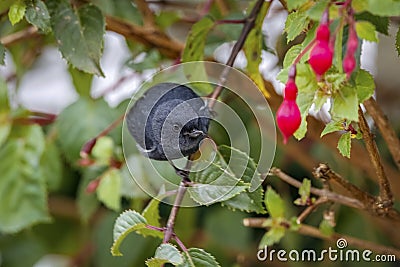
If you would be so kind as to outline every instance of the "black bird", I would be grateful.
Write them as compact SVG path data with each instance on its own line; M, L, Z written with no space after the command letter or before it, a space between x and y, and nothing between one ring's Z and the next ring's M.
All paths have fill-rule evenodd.
M205 101L196 94L193 90L186 86L173 83L160 83L150 88L139 98L128 112L126 119L129 131L136 141L138 148L143 155L152 159L159 160L171 160L180 158L191 155L197 151L200 143L207 135L210 117L210 113Z

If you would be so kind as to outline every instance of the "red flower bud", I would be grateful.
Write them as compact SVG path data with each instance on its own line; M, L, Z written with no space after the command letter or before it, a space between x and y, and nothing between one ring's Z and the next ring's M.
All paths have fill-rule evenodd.
M347 53L343 61L343 69L347 76L348 79L355 68L356 64L356 62L355 58L353 54L349 54Z
M296 100L298 89L296 85L294 80L291 79L290 78L286 84L284 91L284 99L287 100Z
M347 43L347 53L350 54L354 54L356 51L358 47L358 38L355 31L353 27L350 27L349 30L349 35Z
M333 56L333 52L331 48L328 43L329 42L321 41L317 41L316 45L313 48L310 53L310 57L309 62L312 68L317 75L317 76L321 76L322 75L331 67L332 63Z
M301 122L301 118L300 111L296 103L296 101L292 100L288 100L284 99L284 100L279 108L277 112L276 118L278 126L283 136L284 140L283 139L284 144L286 144L289 137L293 135L295 131L299 128Z
M318 26L316 34L316 40L319 41L323 41L328 42L330 37L330 30L328 25L326 24L322 24Z
M97 189L99 185L100 181L100 179L96 178L98 179L93 180L87 185L86 190L85 190L87 194L89 194L94 193Z

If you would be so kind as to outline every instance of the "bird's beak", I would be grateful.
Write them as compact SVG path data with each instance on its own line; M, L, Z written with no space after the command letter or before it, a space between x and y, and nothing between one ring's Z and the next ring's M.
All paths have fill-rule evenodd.
M206 135L203 131L199 130L192 130L192 131L187 133L188 136L194 138L196 138L200 136L204 136Z

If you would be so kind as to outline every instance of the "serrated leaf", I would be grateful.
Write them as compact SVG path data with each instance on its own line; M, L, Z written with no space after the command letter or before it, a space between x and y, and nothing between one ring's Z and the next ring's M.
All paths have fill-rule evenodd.
M287 0L286 3L287 3L287 7L289 11L296 9L300 7L304 4L308 2L308 0Z
M17 232L27 227L40 222L49 222L50 218L48 213L47 200L47 193L45 183L40 166L40 161L44 148L44 138L42 130L39 126L35 125L29 126L14 126L8 139L4 146L0 148L0 171L1 175L0 184L0 193L1 197L0 208L0 231L10 233Z
M121 179L120 174L118 169L112 168L105 172L102 176L98 187L96 192L99 199L102 202L109 208L115 211L119 211L121 207L121 191L120 193L121 185Z
M358 36L363 39L368 40L366 41L378 42L377 34L376 31L375 26L371 23L367 21L357 21L356 24L356 31Z
M161 264L166 263L170 263L176 266L183 263L184 262L183 257L180 252L174 245L168 243L166 244L162 244L158 247L157 248L154 257L146 262L147 267L159 267L160 265Z
M187 189L192 199L202 205L209 205L218 202L223 202L235 196L249 188L249 184L241 183L241 176L237 176L229 167L220 153L217 153L216 156L212 162L208 162L209 166L203 170L191 173L191 180L195 183Z
M241 192L241 193L226 201L222 203L231 208L249 212L265 213L265 209L263 205L264 191L261 185L262 181L260 173L257 170L257 165L252 158L251 158L245 153L237 149L231 147L225 146L220 146L218 149L226 163L229 159L233 160L233 164L231 164L231 169L233 173L237 176L241 176L241 180L246 183L251 183L251 188ZM251 190L254 188L256 190Z
M12 25L14 25L22 20L24 16L26 9L26 5L24 1L22 0L16 0L10 7L8 12L8 16L10 21Z
M100 66L100 60L103 48L103 37L105 33L105 20L100 10L92 4L88 4L81 6L77 10L73 10L68 0L49 0L47 4L51 14L51 19L53 31L60 51L65 59L75 67L83 71L93 74L104 76Z
M143 209L142 215L146 220L149 225L157 227L161 227L160 223L159 206L160 202L157 198L153 198L148 204L144 210ZM141 235L146 236L148 235L160 238L162 239L164 235L162 232L153 230L151 229L145 228L138 231Z
M313 103L315 92L305 92L303 93L299 93L297 97L296 102L299 108L301 116L301 123L299 128L298 128L294 134L294 137L299 140L303 138L305 135L307 131L307 116L311 107Z
M338 131L343 130L344 130L343 122L345 122L342 120L338 121L332 120L326 125L324 129L321 133L320 137L322 137L327 134Z
M322 234L327 236L331 236L334 232L334 230L332 226L329 221L324 219L325 220L322 220L319 226L319 228Z
M122 256L122 254L119 250L119 246L129 233L145 228L147 221L142 215L135 211L131 210L127 210L120 215L116 220L115 225L114 223L113 238L114 242L111 249L112 256Z
M120 116L121 114L119 110L110 108L106 102L102 99L94 100L86 98L80 98L78 101L69 106L61 112L57 119L56 124L58 131L58 141L60 144L61 150L71 164L76 164L76 163L80 156L80 151L83 145L89 140L94 137L108 126Z
M262 41L263 43L262 27L264 19L270 6L270 2L264 2L262 7L257 16L254 27L250 32L245 42L243 49L247 59L247 64L246 69L247 73L263 94L267 98L271 97L270 96L269 92L266 90L263 77L260 72L259 68L261 61Z
M285 211L285 204L282 198L277 194L275 190L270 187L268 187L265 196L265 204L269 213L272 218L280 218L284 217Z
M342 134L338 142L338 143L337 147L340 153L345 157L350 158L351 148L351 133L349 132L345 132L347 133Z
M299 11L294 11L288 15L285 25L285 31L287 34L287 41L288 43L293 40L304 31L307 27L310 21L308 17L305 12Z
M333 96L333 101L332 105L331 112L333 116L342 119L347 119L350 121L358 121L358 103L357 92L355 88L350 86L351 85L346 85L341 88L341 90L335 92Z
M371 22L375 27L377 31L383 34L387 35L389 34L388 29L389 31L389 18L387 17L383 17L374 15L369 12L363 12L359 14L356 14L355 16L356 20L362 20Z
M286 230L283 226L278 225L269 229L264 235L261 240L259 244L259 248L261 249L265 247L266 246L271 246L274 244L278 243L285 234Z
M184 254L184 263L177 266L180 267L220 267L220 265L212 255L202 249L198 248L189 248L187 252L185 253Z
M91 88L93 79L93 75L89 73L84 72L70 66L68 70L71 76L74 87L78 94L82 97L86 97L90 98L91 96Z
M315 21L319 21L320 20L323 13L327 7L330 1L328 0L322 0L315 2L315 4L307 11L307 15L313 20Z
M286 52L285 57L283 63L283 67L286 68L290 67L293 63L296 57L300 54L302 49L302 45L300 44L298 44L293 46Z
M373 94L375 90L375 85L374 80L372 76L368 71L361 69L360 68L356 75L355 79L357 94L358 102L361 103L373 96Z
M6 50L3 44L0 43L0 65L3 65L4 67L5 63L5 54Z
M396 38L395 46L399 57L400 55L400 26L397 31Z
M34 1L30 2L27 8L25 16L27 21L38 28L45 33L49 33L51 30L50 15L46 6L44 2L40 0L32 0Z

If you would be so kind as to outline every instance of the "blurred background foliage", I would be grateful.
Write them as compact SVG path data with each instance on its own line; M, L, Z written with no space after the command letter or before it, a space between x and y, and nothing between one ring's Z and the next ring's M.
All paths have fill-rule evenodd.
M250 1L219 0L211 1L149 1L155 15L155 22L149 22L137 3L129 0L55 1L39 1L5 0L0 2L0 36L7 66L1 68L0 93L0 267L91 266L105 267L143 266L146 259L152 257L160 240L131 233L122 245L123 257L112 257L110 253L113 224L121 211L128 208L142 210L150 200L135 184L123 162L121 147L121 126L116 127L101 141L97 142L92 157L82 159L80 152L83 145L101 132L125 112L128 98L137 85L152 73L176 62L190 28L205 12L217 19L242 19ZM72 67L64 67L62 71L69 74L67 81L75 91L62 92L62 82L53 84L44 94L51 97L43 101L50 102L53 93L64 99L60 105L41 107L41 101L34 97L42 85L54 78L44 70L46 62L38 60L49 50L69 40L85 42L85 38L73 37L70 25L57 25L57 5L71 5L69 12L79 9L83 19L86 13L98 10L80 10L88 1L97 6L103 25L97 25L99 32L87 32L95 39L107 30L108 34L119 34L128 49L127 59L115 68L119 76L99 89L102 80ZM266 264L257 260L258 245L265 230L243 227L243 218L257 215L231 210L216 204L208 207L181 208L176 223L176 233L188 247L202 247L215 256L222 266L262 266ZM285 147L279 139L274 165L300 180L311 175L312 168L320 162L328 162L332 168L367 192L376 193L378 189L372 177L365 154L361 149L354 149L350 161L339 155L333 142L307 135L300 144L293 140ZM359 211L335 205L337 227L334 231L389 246L400 247L400 235L397 228ZM399 76L391 76L389 80L381 79L379 71L377 77L378 99L396 129L399 130L398 91L392 91L393 84L399 84ZM84 43L80 46L93 51L89 58L69 54L68 48L60 49L64 57L73 61L84 70L108 76L107 62L100 59L103 46L100 38L98 43ZM223 24L207 36L204 58L210 59L222 56L216 52L222 44L237 40L241 28L241 24ZM290 232L273 248L298 249L314 248L318 251L335 244ZM290 204L297 198L297 190L271 176L266 181L286 200L290 215L298 214L304 209ZM380 135L376 132L376 138L390 177L399 177L399 172L395 167ZM280 33L273 48L263 43L264 51L277 51L279 63L288 48L299 40L286 44L285 34ZM366 263L325 261L306 264L314 266L357 266ZM318 226L323 216L323 207L307 218L307 224ZM224 133L216 127L211 134L220 145L230 143ZM385 47L385 38L377 48L378 54L384 58L395 49ZM254 130L252 116L243 111L242 116L250 133ZM89 185L100 178L108 184L97 188L97 192L89 192ZM267 263L271 266L304 266L302 262L276 262ZM311 117L311 130L319 136L322 123ZM162 204L160 210L163 226L170 211L170 206ZM34 15L42 5L47 5L50 11L39 19ZM233 100L228 103L236 110L244 110L241 102ZM280 98L276 93L271 101L272 110L276 110ZM274 10L276 16L287 11L278 3ZM159 36L148 30L148 23L155 23ZM395 195L400 196L399 182L393 184ZM146 171L142 168L143 179L153 182ZM267 80L266 86L272 93L275 84ZM120 86L127 83L131 90L123 93ZM378 61L377 68L390 63ZM10 8L16 13L8 19ZM397 266L394 262L378 266ZM13 26L9 19L19 19ZM159 48L167 42L172 47ZM399 69L389 65L384 69ZM30 93L22 93L22 86ZM393 17L393 26L399 21ZM222 99L231 99L225 93ZM242 64L239 57L237 64Z

